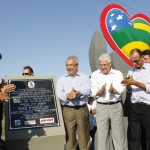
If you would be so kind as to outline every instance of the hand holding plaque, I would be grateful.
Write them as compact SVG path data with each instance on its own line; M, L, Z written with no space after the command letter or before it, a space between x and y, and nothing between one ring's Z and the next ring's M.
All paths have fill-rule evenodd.
M0 91L0 102L8 102L9 98L10 99L8 95L9 92L11 92L15 91L16 86L14 84L10 84L6 85L8 84L3 84L0 89L1 93Z

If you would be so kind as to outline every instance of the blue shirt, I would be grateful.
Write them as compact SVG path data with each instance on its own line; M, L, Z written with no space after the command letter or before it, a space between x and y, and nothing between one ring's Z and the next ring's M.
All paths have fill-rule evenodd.
M61 77L58 79L56 89L57 95L60 100L62 104L62 105L77 106L86 104L88 101L88 96L90 93L90 88L91 84L89 76L85 74L81 73L77 73L75 76L65 75ZM67 100L67 96L66 98L67 93L70 93L73 88L73 86L75 90L80 92L84 95L79 98L75 98L75 99L71 101Z
M131 100L132 103L142 102L147 104L150 105L150 64L146 63L145 62L142 68L143 69L137 69L134 67L133 67L129 70L128 75L132 75L134 80L138 81L139 82L144 83L146 87L146 91L143 90L136 86L132 85L131 84L132 89L132 93Z

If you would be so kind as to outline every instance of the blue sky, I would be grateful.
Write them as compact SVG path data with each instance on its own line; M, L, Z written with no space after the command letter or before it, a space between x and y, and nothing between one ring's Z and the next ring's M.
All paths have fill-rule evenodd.
M4 78L6 76L19 76L22 74L23 66L30 65L34 69L35 75L40 76L48 76L53 75L57 78L66 73L65 65L65 61L68 56L73 55L78 56L79 60L79 71L86 73L90 75L91 71L89 63L89 55L88 57L90 43L94 32L97 30L101 32L99 25L99 18L102 11L105 7L113 2L122 6L126 9L131 16L137 13L142 13L150 17L150 11L149 0L132 0L128 1L124 0L117 1L119 0L0 0L0 52L4 58L0 62L0 78ZM110 47L107 48L110 50Z

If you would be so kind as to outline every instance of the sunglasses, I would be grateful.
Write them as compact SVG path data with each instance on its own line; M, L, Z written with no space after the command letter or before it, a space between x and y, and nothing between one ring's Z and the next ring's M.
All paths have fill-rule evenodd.
M73 67L79 65L77 64L66 64L66 67Z
M135 60L131 62L133 63L137 63L136 64L140 61L141 57L139 60Z
M25 75L31 75L28 73L22 73L23 77Z

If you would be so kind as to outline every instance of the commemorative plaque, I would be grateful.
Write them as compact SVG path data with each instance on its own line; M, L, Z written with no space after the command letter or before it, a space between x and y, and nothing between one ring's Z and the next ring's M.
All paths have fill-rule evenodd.
M51 149L56 150L61 150L64 148L65 138L65 131L64 124L60 102L57 96L55 91L56 83L57 82L55 76L6 76L4 81L10 84L15 84L17 89L9 94L10 98L9 102L4 104L5 110L5 114L4 112L5 118L5 142L6 140L8 150L47 150ZM58 143L59 140L59 145Z
M59 126L58 110L57 109L56 103L56 99L53 79L31 79L13 80L14 79L7 81L11 84L15 84L16 85L16 89L15 91L10 93L10 98L11 98L8 105L9 109L9 129L12 130L28 128L46 127L50 127Z

